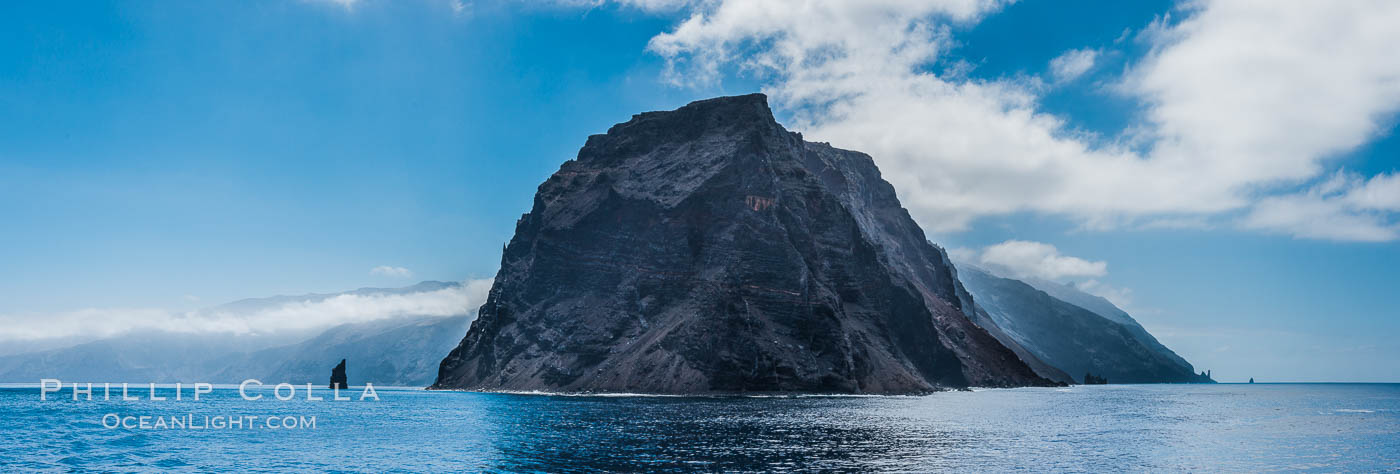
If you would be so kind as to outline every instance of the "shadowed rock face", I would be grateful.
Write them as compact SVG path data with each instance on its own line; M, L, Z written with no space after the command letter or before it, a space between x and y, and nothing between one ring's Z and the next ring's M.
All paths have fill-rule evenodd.
M342 359L338 365L333 368L329 384L329 388L333 389L340 388L348 388L346 369L346 360Z
M975 297L981 313L990 323L979 322L985 327L995 326L998 336L1007 338L1006 345L1018 344L1030 354L1023 357L1028 360L1041 360L1053 368L1037 367L1038 373L1052 379L1061 380L1052 370L1072 374L1093 374L1093 378L1086 377L1074 381L1085 383L1210 383L1210 378L1195 373L1192 365L1161 344L1127 314L1103 300L1051 282L1040 282L1047 288L1053 288L1055 295L1022 281L996 276L976 267L965 265L959 268L962 281ZM1060 297L1102 307L1105 315L1068 302Z
M869 156L804 141L775 122L762 94L698 101L675 111L644 113L589 139L578 155L540 186L531 211L519 220L489 297L461 344L442 361L435 389L697 394L771 392L858 393L920 393L947 387L1044 385L1049 383L962 313L966 298L941 251L927 242Z

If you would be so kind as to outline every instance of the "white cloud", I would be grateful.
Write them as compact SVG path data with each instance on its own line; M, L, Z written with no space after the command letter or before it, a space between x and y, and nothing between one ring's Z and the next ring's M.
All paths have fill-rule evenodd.
M1345 199L1350 207L1363 210L1390 211L1400 211L1400 173L1387 173L1375 176L1362 183L1353 175L1346 175L1353 177L1353 184L1346 194Z
M1051 60L1049 64L1053 78L1058 82L1071 81L1081 76L1094 66L1098 54L1098 50L1088 49L1074 49L1065 52Z
M1136 226L1138 230L1169 229L1181 230L1185 229L1206 230L1214 228L1209 219L1203 216L1180 216L1178 217L1162 217L1152 218Z
M621 3L648 11L673 11L698 2L691 0L621 0Z
M958 265L971 264L1003 277L1031 281L1041 280L1071 285L1083 292L1103 297L1122 310L1138 313L1144 312L1142 308L1133 307L1132 289L1118 287L1100 280L1108 274L1106 261L1093 261L1063 254L1054 245L1032 241L1009 240L980 249L961 247L947 250L950 256Z
M974 262L980 254L979 250L966 247L955 247L945 249L950 259L956 262Z
M548 0L548 2L558 6L580 8L592 8L601 6L608 3L613 3L628 7L636 8L648 12L672 12L692 5L701 3L706 0Z
M1147 118L1155 140L1153 159L1165 163L1178 163L1219 188L1236 189L1246 185L1296 182L1320 175L1327 158L1353 149L1375 137L1400 105L1400 61L1394 60L1394 45L1400 42L1400 3L1384 1L1318 2L1302 1L1227 1L1194 3L1187 18L1174 26L1161 26L1153 35L1154 51L1129 74L1121 89L1148 104Z
M186 312L176 312L159 309L89 309L44 315L26 314L0 315L0 341L51 339L75 337L97 338L117 335L131 331L154 330L193 334L272 334L280 331L314 329L349 323L355 323L410 316L445 316L467 314L484 302L493 279L481 279L438 290L409 293L342 294L323 299L311 298L238 311L214 309Z
M1267 197L1258 202L1239 222L1243 228L1291 235L1298 238L1325 239L1343 241L1384 242L1400 239L1400 224L1396 223L1391 213L1400 210L1400 174L1381 174L1366 180L1357 175L1340 171L1331 178L1300 193Z
M1009 240L1001 243L989 246L979 252L970 260L997 273L1017 278L1038 278L1054 281L1061 281L1067 278L1082 277L1101 277L1107 274L1107 264L1103 261L1091 261L1072 256L1062 255L1056 247L1046 243L1016 240Z
M379 275L396 278L409 278L414 274L408 269L403 267L389 266L377 266L370 270L371 274Z
M1178 23L1163 18L1140 35L1153 50L1130 69L1116 89L1146 105L1144 119L1126 139L1142 139L1141 146L1129 149L1075 132L1060 118L1038 110L1040 86L1022 79L976 80L932 71L951 42L948 22L971 23L1005 5L994 0L900 1L717 0L689 5L690 17L671 31L652 38L648 49L669 60L671 80L684 84L711 83L733 68L762 80L775 105L793 112L793 127L811 138L870 153L899 192L902 201L921 225L934 232L963 230L977 217L1029 211L1070 216L1098 229L1143 220L1169 225L1245 209L1268 197L1260 191L1301 184L1325 172L1329 159L1375 138L1400 105L1400 65L1392 52L1400 37L1400 2L1225 1L1192 2ZM1064 61L1068 73L1089 62Z
M473 10L473 3L470 3L464 0L448 0L448 4L455 15L470 15Z
M685 63L685 70L673 70L676 82L697 83L716 80L721 64L736 64L757 72L774 72L786 77L778 80L809 79L822 83L869 74L905 73L911 62L919 63L932 58L943 45L944 31L924 19L937 17L953 21L970 21L999 7L1004 2L993 0L950 0L917 2L898 0L841 1L774 0L769 1L726 1L698 3L690 18L670 32L653 37L648 48L676 63ZM870 67L868 71L853 70L851 66Z
M474 7L474 2L469 0L437 0L446 4L448 8L452 11L454 15L466 17L472 14ZM354 12L359 5L363 4L365 0L301 0L306 2L333 5L342 8L347 12ZM592 0L557 0L559 3L574 6L592 3Z
M331 4L341 7L348 11L353 11L354 7L362 0L303 0L308 2Z
M1082 282L1074 283L1075 287L1080 290L1106 299L1120 309L1130 313L1139 314L1144 312L1133 308L1133 303L1132 290L1127 288L1121 288L1110 285L1095 279L1090 279Z

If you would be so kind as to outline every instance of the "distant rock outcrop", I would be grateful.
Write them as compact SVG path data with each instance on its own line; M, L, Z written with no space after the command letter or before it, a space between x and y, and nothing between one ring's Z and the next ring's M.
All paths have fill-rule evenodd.
M1083 384L1088 385L1100 385L1108 383L1108 379L1104 377L1094 375L1090 373L1086 373L1083 380Z
M325 361L340 358L356 358L356 381L361 384L370 382L377 386L405 386L424 387L433 383L443 356L456 346L470 324L471 315L443 317L401 317L336 326L298 343L225 358L224 368L216 372L212 379L232 384L251 377L262 380L313 381L325 376Z
M804 141L774 121L764 96L758 94L698 101L674 111L644 113L589 139L579 153L539 187L531 211L519 219L487 301L460 344L442 362L435 388L499 391L628 392L684 394L778 392L901 394L971 386L1051 385L964 313L971 310L943 253L927 241L868 155Z
M342 388L340 389L348 388L349 386L346 373L346 360L342 359L338 365L333 368L330 379L329 388L333 389Z

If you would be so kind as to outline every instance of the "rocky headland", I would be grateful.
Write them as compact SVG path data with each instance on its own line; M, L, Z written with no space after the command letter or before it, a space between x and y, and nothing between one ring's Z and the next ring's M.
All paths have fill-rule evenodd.
M488 298L461 343L442 361L434 388L492 391L623 392L670 394L799 393L909 394L972 386L1006 387L1053 384L966 315L974 308L944 251L929 243L868 155L808 141L777 124L762 94L702 100L673 111L644 113L589 139L582 149L539 187L531 210L519 219Z

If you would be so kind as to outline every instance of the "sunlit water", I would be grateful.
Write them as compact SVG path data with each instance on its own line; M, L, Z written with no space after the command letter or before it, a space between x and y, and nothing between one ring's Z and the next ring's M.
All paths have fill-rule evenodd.
M731 471L826 470L871 471L1140 470L1243 471L1272 470L1374 471L1400 469L1400 385L1142 385L948 392L921 397L698 398L652 397L562 397L379 389L379 401L306 401L302 390L293 401L241 399L236 390L220 389L198 401L72 401L68 388L42 402L37 388L0 388L0 471L39 469L159 470L530 471L611 470L616 471L721 470ZM146 429L104 428L102 417L109 413L155 416L259 416L252 429ZM261 420L270 415L316 416L315 429L267 429Z

